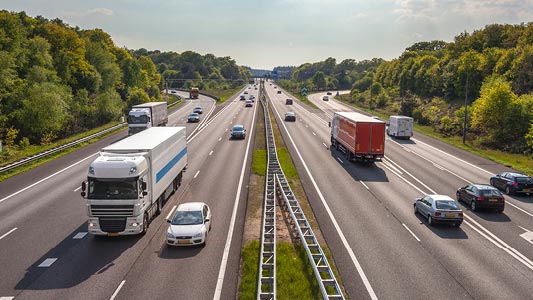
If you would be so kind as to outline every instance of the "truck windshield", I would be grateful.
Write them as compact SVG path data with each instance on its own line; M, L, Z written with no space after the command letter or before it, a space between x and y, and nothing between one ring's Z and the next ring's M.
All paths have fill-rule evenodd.
M135 115L129 115L128 118L128 124L144 124L148 123L149 120L147 115L133 116Z
M88 178L88 199L134 199L138 198L138 191L137 178L116 179Z

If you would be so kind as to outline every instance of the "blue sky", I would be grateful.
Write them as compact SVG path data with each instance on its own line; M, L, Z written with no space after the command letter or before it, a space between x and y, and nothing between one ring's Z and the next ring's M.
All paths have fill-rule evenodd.
M56 0L52 1L32 0L0 0L1 8L10 11L24 11L32 17L39 15L50 19L59 18L71 25L86 29L100 28L109 33L117 46L133 49L144 48L149 50L174 51L179 53L190 50L203 54L211 53L217 56L231 56L238 64L262 69L320 61L333 56L338 62L348 58L359 60L381 57L388 60L398 57L406 47L420 41L440 40L451 41L458 34L464 31L471 32L488 24L519 24L533 21L533 0L304 0L104 0Z

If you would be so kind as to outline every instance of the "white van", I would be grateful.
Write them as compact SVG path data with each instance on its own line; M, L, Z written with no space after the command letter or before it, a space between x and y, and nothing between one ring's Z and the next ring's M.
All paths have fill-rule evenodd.
M397 138L410 139L413 135L413 118L405 116L390 116L389 125L387 130L387 134L392 137Z

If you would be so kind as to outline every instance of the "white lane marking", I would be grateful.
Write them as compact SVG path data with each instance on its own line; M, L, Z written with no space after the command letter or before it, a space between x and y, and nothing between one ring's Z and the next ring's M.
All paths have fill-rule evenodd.
M11 300L15 298L16 297L7 297L3 296L5 297L0 297L0 300Z
M315 132L311 132L314 133L312 134L316 136L316 133Z
M225 245L223 255L219 272L218 277L217 283L213 300L219 300L221 296L222 288L224 280L227 263L230 250L231 242L237 214L237 210L239 203L240 195L246 167L246 163L249 154L251 142L252 139L249 138L242 166L238 187L234 202L234 204L228 234ZM258 105L254 106L254 111L250 133L254 133L255 118L257 114L257 109Z
M381 162L390 168L388 169L394 169L397 173L402 174L403 174L402 172L393 165L386 160L384 160Z
M222 137L221 137L217 140L220 141L222 140Z
M74 239L80 239L84 238L87 234L87 232L80 232L76 234L73 238Z
M49 258L45 259L40 265L37 266L40 267L49 267L56 261L57 261L58 258Z
M123 280L112 295L110 299L110 300L114 300L114 299L118 294L121 289L125 283L125 280Z
M435 194L437 193L435 192L420 180L406 170L398 164L392 160L387 157L385 157L388 161L395 165L397 168L401 170L408 175L414 179L420 184L426 188L431 191Z
M530 243L533 244L533 232L521 226L518 226L526 232L520 235L523 238Z
M206 129L208 125L209 125L217 119L227 108L231 107L232 106L228 105L226 106L225 106L219 111L206 123L200 123L202 124L199 129L198 131L194 132L194 135L191 134L187 139L187 143L189 143L197 137L202 131ZM203 120L207 120L208 118L216 108L216 102L212 107L208 114L205 116Z
M74 192L76 192L81 189L81 186L80 186L73 191Z
M362 181L359 182L368 190L370 190L368 186Z
M194 176L193 178L195 178L193 179L197 178L198 174L199 176L200 170L198 170Z
M402 223L402 224L409 233L419 242L421 242L421 240L408 228L406 224Z
M168 220L172 217L171 216L176 208L178 206L174 205L167 216L166 217L165 219Z
M436 168L441 170L444 171L445 169L441 166L435 163L433 163L433 166L436 167Z
M226 128L225 131L228 131L228 128Z
M328 147L326 143L322 143L327 150L328 148Z
M91 155L69 166L65 167L65 168L54 173L20 190L12 194L1 199L0 198L0 203L29 189L53 177L73 167L98 154L99 153L95 153Z
M343 163L343 162L338 156L337 159L342 165Z
M494 175L494 173L488 171L482 168L468 162L457 157L435 147L421 141L417 139L412 138L416 143L420 143L425 145L437 151L452 157L461 162L469 165L482 171L488 173L486 174Z
M231 122L230 120L230 124L233 124L232 120Z
M363 282L368 293L372 300L376 300L378 299L362 267L349 244L345 236L325 199L314 178L302 156L292 137L285 124L286 123L282 123L283 127L284 127L288 137L292 144L310 179L314 187L334 226L341 240L343 245L347 251L353 263L357 270L360 277ZM281 119L281 117L275 106L272 106L277 114L279 119Z
M514 204L509 201L509 198L507 198L506 201L506 205L510 205L526 214L532 217L533 217L533 214L532 214L525 210Z
M412 151L405 147L402 147L403 150L407 152L412 152ZM388 140L390 140L396 143L397 143L397 142L391 139Z
M209 154L210 157L212 155L214 151L212 149Z
M0 240L4 238L19 228L16 227L12 229L6 233L4 235L0 236Z

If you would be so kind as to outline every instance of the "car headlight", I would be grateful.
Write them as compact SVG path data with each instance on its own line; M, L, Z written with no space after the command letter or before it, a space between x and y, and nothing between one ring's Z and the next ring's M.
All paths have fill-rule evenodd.
M203 232L201 232L193 236L193 238L199 238L203 237Z
M169 238L173 239L174 237L172 233L168 232L167 233L167 238Z

